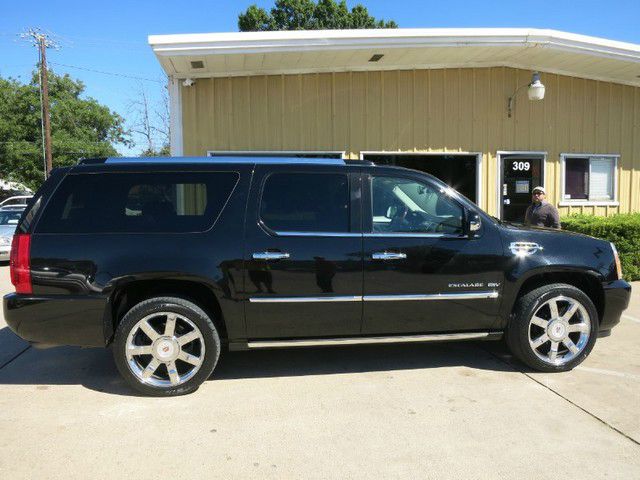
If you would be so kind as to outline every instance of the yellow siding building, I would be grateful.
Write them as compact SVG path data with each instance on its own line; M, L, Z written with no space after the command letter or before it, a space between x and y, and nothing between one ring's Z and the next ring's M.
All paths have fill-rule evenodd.
M533 187L541 183L547 190L547 198L565 214L581 212L602 215L640 210L640 46L547 30L500 29L420 30L282 32L151 36L150 42L170 79L172 123L172 154L193 156L239 154L340 155L349 158L403 165L433 173L462 191L490 214L517 221ZM545 91L543 100L530 101L526 92L536 70Z

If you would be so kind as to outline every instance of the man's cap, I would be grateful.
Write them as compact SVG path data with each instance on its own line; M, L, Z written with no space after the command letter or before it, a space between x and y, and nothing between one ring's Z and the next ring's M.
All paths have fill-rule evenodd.
M544 187L540 186L536 186L532 191L532 193L536 193L534 192L538 191L542 193L546 194Z

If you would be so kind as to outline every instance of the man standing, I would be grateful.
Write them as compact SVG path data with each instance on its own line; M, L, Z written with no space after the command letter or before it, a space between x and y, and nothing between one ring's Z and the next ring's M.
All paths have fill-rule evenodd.
M532 203L527 209L525 215L525 224L528 225L560 229L559 211L552 205L545 200L546 196L546 193L544 188L540 186L533 188L532 195Z

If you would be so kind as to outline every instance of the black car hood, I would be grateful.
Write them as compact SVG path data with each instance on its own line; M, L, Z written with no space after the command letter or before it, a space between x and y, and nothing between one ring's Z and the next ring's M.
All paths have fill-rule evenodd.
M524 234L541 235L545 237L552 236L556 237L558 239L572 237L576 237L595 240L608 243L604 240L581 233L558 229L526 225L519 223L497 220L500 226L511 233L516 233L521 232Z

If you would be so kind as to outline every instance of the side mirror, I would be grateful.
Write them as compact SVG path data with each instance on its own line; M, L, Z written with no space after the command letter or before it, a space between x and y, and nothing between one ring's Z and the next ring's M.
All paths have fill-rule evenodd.
M467 230L470 237L473 237L480 230L481 226L481 219L479 214L475 212L469 212L468 217L468 228Z

